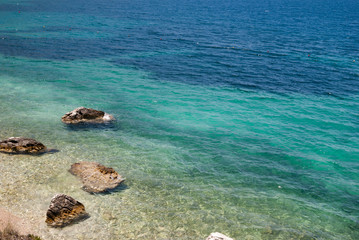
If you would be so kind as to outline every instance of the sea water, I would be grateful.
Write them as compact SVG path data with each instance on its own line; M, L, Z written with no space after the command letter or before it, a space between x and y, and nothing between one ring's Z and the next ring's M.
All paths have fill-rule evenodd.
M357 1L299 1L295 0L261 1L204 1L82 0L63 1L27 0L2 0L0 6L0 139L18 136L33 138L58 151L38 156L0 154L0 205L34 225L33 233L45 239L203 239L216 230L236 239L359 239L359 23L358 19L359 5ZM113 168L126 178L125 184L111 193L92 195L81 190L81 181L68 172L71 164L80 161L95 161ZM57 193L68 194L84 204L91 218L63 229L53 229L46 226L45 217L51 198ZM117 121L111 125L70 127L61 123L61 116L79 106L91 107L113 114Z

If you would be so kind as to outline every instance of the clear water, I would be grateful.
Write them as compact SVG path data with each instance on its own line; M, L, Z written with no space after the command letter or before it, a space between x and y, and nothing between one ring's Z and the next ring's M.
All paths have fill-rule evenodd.
M210 232L219 231L237 239L359 239L359 233L359 38L358 3L354 1L221 1L85 1L81 0L63 1L23 1L3 0L0 5L0 139L15 136L31 137L60 152L40 156L0 155L0 205L27 219L35 226L34 232L46 239L204 239ZM126 185L111 194L92 195L82 191L80 181L67 172L71 164L82 160L98 162L113 167L126 178ZM56 193L69 194L84 204L91 217L87 220L60 230L48 228L45 223L45 214L51 198ZM61 115L79 106L93 107L113 114L118 120L114 125L90 128L73 128L62 125Z

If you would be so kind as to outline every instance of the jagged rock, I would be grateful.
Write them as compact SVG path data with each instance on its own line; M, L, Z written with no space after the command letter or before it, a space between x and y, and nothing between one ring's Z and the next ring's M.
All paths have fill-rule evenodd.
M29 154L40 153L46 151L46 146L45 146L41 143L33 139L27 138L16 137L13 137L0 141L0 152L11 153L22 153Z
M81 162L79 163L73 163L69 171L74 175L79 177L82 181L84 190L91 193L98 193L106 191L115 188L125 180L112 168L109 168L95 162Z
M66 123L67 124L88 123L103 123L115 120L115 118L111 115L102 111L99 111L94 109L82 107L79 107L70 112L66 113L62 118L62 122Z
M88 217L88 214L86 213L84 205L73 198L64 194L56 194L52 199L50 203L49 209L47 210L46 217L46 222L48 226L55 227L63 227L70 224L82 219Z
M208 236L206 240L233 240L233 239L223 234L216 232L215 233L211 233L210 236Z

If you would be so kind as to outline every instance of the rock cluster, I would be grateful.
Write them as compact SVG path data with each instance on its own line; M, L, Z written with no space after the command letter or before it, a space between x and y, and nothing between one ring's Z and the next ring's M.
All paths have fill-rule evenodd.
M97 110L89 108L81 107L79 107L70 112L66 113L62 118L62 122L66 123L67 124L88 123L102 123L109 122L115 120L115 118L111 115L102 111Z
M69 171L74 175L79 177L82 181L84 190L91 193L98 193L107 191L115 188L125 180L125 179L120 176L113 168L106 167L98 163L94 162L79 162L81 163L76 163L72 165Z
M72 165L70 171L73 175L79 176L83 183L83 189L92 193L97 193L106 191L115 188L125 180L112 168L106 167L100 164L93 162L80 162ZM85 211L84 205L73 198L64 194L57 194L52 199L46 214L46 222L48 226L55 227L63 227L90 216ZM36 140L28 138L14 137L13 137L0 141L0 152L9 153L21 153L32 154L41 153L47 151L48 153L46 146ZM67 124L86 123L103 123L115 120L113 116L104 112L89 108L79 107L70 112L66 113L62 118L62 122ZM2 233L0 228L0 240L2 239ZM17 235L21 238L26 235Z
M47 210L46 217L46 222L48 226L55 227L63 227L82 219L88 217L88 214L86 213L84 205L73 198L64 194L56 194L52 199L50 203L49 209Z
M12 137L1 141L0 142L0 152L11 153L12 153L33 154L45 152L46 150L46 146L45 146L41 143L33 139L27 138L16 137Z
M121 184L125 179L118 174L114 169L95 162L84 162L86 161L72 164L69 170L72 174L80 178L83 184L83 189L88 192L93 193L101 193L115 188ZM46 222L49 227L64 227L89 217L83 204L68 195L62 194L57 194L52 198L46 214ZM62 122L67 124L88 123L103 123L115 120L113 116L101 111L89 108L79 107L70 112L66 113L62 118ZM11 153L23 153L32 154L44 152L48 149L43 144L33 139L16 137L11 137L0 142L0 152ZM0 227L0 239L31 240L38 240L41 238L31 235L22 235L15 231L4 231ZM215 231L205 240L233 240L233 239ZM2 219L5 220L4 213L0 217L0 224Z

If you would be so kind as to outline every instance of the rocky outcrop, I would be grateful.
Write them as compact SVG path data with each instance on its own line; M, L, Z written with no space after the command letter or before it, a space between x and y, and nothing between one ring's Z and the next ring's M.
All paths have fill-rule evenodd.
M215 233L211 233L210 236L208 236L206 240L233 240L233 239L223 234L216 232Z
M22 235L17 232L14 230L10 228L8 228L3 231L0 231L0 240L41 240L40 237L35 236L31 234L26 235Z
M14 215L8 211L3 208L0 207L0 231L4 233L9 230L17 232L20 235L26 235L30 233L31 226L28 221L19 217Z
M79 107L70 112L66 113L62 118L62 122L66 123L67 124L88 123L102 123L109 122L115 120L115 118L111 115L102 111L97 110L89 108L81 107Z
M46 151L46 147L41 143L33 139L27 138L16 137L12 137L1 141L0 142L0 152L11 153L12 153L33 154L45 152Z
M52 199L50 203L49 209L47 210L46 217L46 222L48 226L55 227L63 227L70 224L80 220L88 217L88 214L86 213L84 205L73 198L64 194L56 194Z
M76 163L71 166L70 172L74 175L79 177L82 181L84 190L91 193L97 193L104 192L111 189L115 188L125 180L125 179L120 176L113 168L109 168L95 162L79 162L81 163Z

